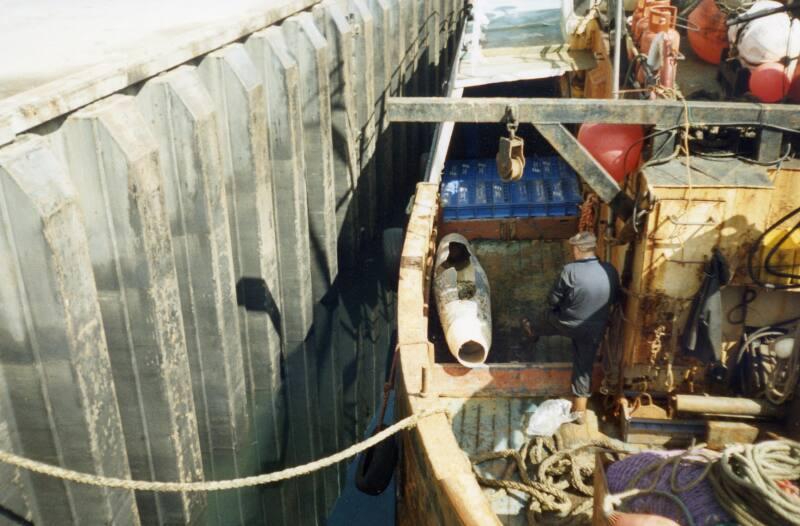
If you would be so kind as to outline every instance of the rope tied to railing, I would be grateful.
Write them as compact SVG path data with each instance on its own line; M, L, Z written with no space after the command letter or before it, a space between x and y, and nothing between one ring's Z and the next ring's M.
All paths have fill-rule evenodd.
M116 478L79 472L30 459L5 451L0 450L0 462L36 473L86 485L140 491L165 492L205 492L235 489L273 483L309 474L355 456L380 442L401 431L416 427L422 419L438 414L447 413L447 409L438 408L424 410L409 416L382 430L365 440L327 457L301 465L288 468L275 472L234 479L216 481L172 482L148 481Z

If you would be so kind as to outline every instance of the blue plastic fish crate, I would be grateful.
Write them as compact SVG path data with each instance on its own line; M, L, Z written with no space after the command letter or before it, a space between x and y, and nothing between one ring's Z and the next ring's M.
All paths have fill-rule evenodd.
M561 216L576 215L582 199L576 173L559 157L537 157L527 159L523 177L517 182L504 182L498 176L494 159L464 160L449 160L445 166L441 193L444 219L449 220L495 218Z

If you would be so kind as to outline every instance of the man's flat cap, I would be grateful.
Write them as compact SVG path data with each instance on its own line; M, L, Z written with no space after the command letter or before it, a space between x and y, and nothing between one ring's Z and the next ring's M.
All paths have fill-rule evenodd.
M589 232L580 232L570 238L569 241L570 244L575 246L582 250L587 251L595 248L597 244L597 240L595 235Z

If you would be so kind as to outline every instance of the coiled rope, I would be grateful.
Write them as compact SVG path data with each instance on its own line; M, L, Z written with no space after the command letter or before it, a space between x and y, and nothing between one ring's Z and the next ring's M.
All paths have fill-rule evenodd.
M758 526L783 524L800 525L800 498L788 490L787 481L795 481L800 479L800 443L787 440L778 440L752 444L731 446L725 449L710 471L709 478L720 503L742 526Z
M596 440L566 449L556 433L553 439L537 437L525 443L519 450L511 449L481 453L471 457L475 476L480 485L496 489L519 491L531 496L525 512L528 526L535 526L547 523L562 525L587 523L591 517L593 502L591 498L586 498L576 506L573 506L573 498L565 491L569 488L586 497L594 495L593 487L585 482L594 473L595 451L618 455L638 451L639 448L613 440ZM488 478L479 472L476 465L489 461L503 458L512 460L521 481L510 479L510 469L502 479ZM534 480L529 473L529 469L537 474ZM553 512L553 517L547 517L544 512Z
M352 457L372 447L383 440L401 431L413 428L423 419L438 414L447 413L447 409L439 408L423 411L413 414L378 432L369 438L346 449L324 458L303 465L287 468L276 472L228 480L187 482L165 482L124 479L84 473L48 464L27 458L5 451L0 451L0 462L33 472L81 484L111 488L139 491L166 492L208 492L235 489L277 482L309 474Z

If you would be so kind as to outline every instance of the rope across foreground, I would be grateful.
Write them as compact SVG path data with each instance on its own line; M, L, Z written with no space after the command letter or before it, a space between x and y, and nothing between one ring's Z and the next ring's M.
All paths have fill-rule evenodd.
M277 482L308 474L350 458L399 432L417 426L420 420L438 414L447 413L447 409L437 408L413 414L378 432L369 438L346 449L324 458L302 465L284 469L276 472L228 480L187 482L164 482L123 479L83 473L33 460L5 451L0 451L0 462L37 473L77 483L108 488L158 492L205 492L235 489Z

